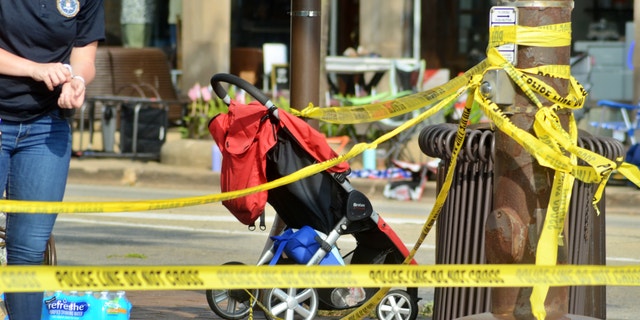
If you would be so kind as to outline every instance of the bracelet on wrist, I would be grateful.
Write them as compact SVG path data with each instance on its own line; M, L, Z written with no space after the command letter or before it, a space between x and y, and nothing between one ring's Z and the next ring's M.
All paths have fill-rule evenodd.
M86 86L86 82L85 79L81 76L77 75L73 75L72 78L72 79L76 79L82 82L84 86L85 84Z

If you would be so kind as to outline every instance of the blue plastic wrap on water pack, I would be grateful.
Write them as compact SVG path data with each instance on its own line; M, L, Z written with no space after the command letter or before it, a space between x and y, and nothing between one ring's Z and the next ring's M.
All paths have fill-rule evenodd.
M96 297L93 292L89 291L80 294L76 291L72 291L67 294L62 291L57 291L53 293L45 293L43 300L42 316L42 320L99 320L103 319L112 320L129 320L132 306L124 291L120 291L113 293L106 291L101 292L100 297Z

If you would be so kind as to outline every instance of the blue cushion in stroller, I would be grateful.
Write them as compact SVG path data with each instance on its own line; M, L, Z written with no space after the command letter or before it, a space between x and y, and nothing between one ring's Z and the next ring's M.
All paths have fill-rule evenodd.
M272 259L270 264L273 265L277 263L281 256L282 252L286 253L288 258L292 259L299 264L306 264L312 257L320 247L320 243L325 236L321 237L316 230L308 226L305 226L297 230L290 228L284 231L281 235L271 236L271 239L274 240L274 247L277 249ZM335 247L318 263L321 265L344 265L344 261Z

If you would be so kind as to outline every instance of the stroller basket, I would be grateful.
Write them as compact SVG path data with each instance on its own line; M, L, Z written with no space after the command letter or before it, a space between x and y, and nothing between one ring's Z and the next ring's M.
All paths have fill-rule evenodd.
M322 135L302 120L276 108L271 101L256 88L237 77L226 74L217 74L210 80L214 90L229 106L229 113L219 115L211 121L209 128L223 155L221 179L230 174L243 187L252 186L238 180L238 173L232 168L241 168L246 172L265 175L257 181L272 181L289 175L310 165L337 157ZM335 250L337 241L342 235L351 234L357 243L350 260L350 264L400 264L408 256L409 251L397 235L375 210L367 197L353 188L347 178L350 168L346 162L319 173L267 191L264 200L272 206L287 228L298 229L311 227L324 236L316 238L320 245L306 265L316 265L330 252ZM317 299L317 304L305 300L299 304L309 306L308 314L302 318L313 318L317 308L330 310L351 308L362 304L376 292L376 288L337 288L333 289L309 289L311 299ZM231 133L227 129L233 127L233 120L241 118L240 114L255 118L256 136L246 136L255 145L267 142L258 149L256 159L264 159L264 163L250 159L254 167L248 166L246 156L227 152ZM263 295L264 305L271 310L282 311L283 305L291 305L290 300L301 295L289 292L290 296L288 303L283 289L273 289ZM410 310L399 319L414 319L417 315L417 288L410 288L405 292L391 291L391 298L404 300ZM256 98L260 102L242 105L230 99L221 85L220 81L230 83L243 89ZM258 266L279 260L277 246L272 246L259 258ZM248 312L250 306L229 316L220 306L210 304L214 312L226 319L237 318L239 312ZM378 305L379 316L386 318L388 310ZM243 135L250 126L245 122L242 126ZM235 297L229 292L229 299ZM235 215L233 208L227 207ZM299 310L300 305L292 309ZM353 296L359 297L354 302ZM292 311L288 315L296 313Z

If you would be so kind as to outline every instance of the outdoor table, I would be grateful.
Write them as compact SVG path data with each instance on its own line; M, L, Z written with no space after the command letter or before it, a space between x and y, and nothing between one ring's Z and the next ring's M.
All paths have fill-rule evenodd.
M396 76L396 62L411 62L416 60L411 58L392 58L370 57L355 57L333 56L327 56L325 59L325 69L327 74L350 75L356 75L363 76L367 73L373 73L373 77L368 82L364 81L364 90L370 94L375 94L375 88L383 76L388 71L391 79L390 84L390 89L393 94L398 91L397 86L394 80ZM330 80L330 86L337 88L336 84Z

